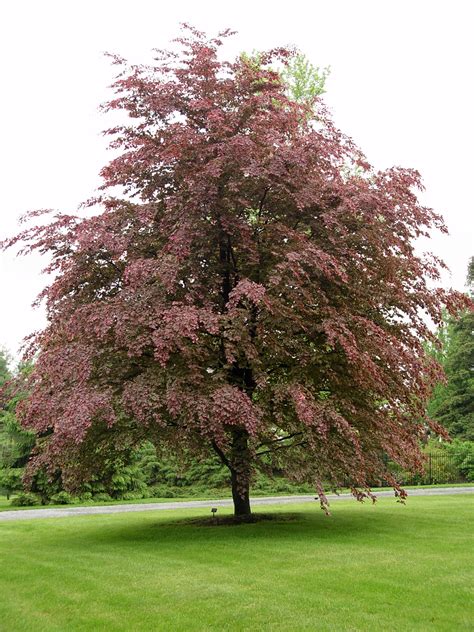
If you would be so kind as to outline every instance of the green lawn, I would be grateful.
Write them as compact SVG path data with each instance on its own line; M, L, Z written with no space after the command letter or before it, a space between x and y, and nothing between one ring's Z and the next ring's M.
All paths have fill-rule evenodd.
M222 488L218 490L210 490L208 494L198 493L176 497L157 498L157 497L129 500L112 500L100 502L90 501L79 501L66 505L51 504L44 506L40 505L26 506L15 506L11 505L11 500L7 500L5 496L0 495L0 512L22 510L48 508L64 508L78 506L104 506L118 504L131 504L162 503L197 500L229 499L231 496L230 489ZM461 483L453 483L426 485L408 486L404 486L405 490L416 489L432 488L455 487L470 487L474 488L474 482L465 482ZM251 497L255 498L264 496L289 496L293 494L288 492L270 491L265 492L257 491L251 493ZM309 495L313 496L315 494L314 490L306 492L296 492L292 495ZM382 487L378 488L373 488L375 495L379 491L393 490L389 487ZM350 489L341 489L340 493L349 493ZM331 494L333 490L328 490L327 493Z
M184 523L183 519L207 515L208 510L183 510L0 523L0 631L73 631L77 630L138 631L248 630L375 631L474 630L474 540L473 535L474 495L437 497L412 497L405 507L390 499L380 499L375 506L348 501L333 502L333 515L328 518L314 504L260 509L280 515L276 520L247 525L210 527Z

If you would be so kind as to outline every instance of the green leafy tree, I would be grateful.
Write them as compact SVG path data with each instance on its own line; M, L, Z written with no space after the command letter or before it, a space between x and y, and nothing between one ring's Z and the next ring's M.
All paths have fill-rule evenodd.
M21 387L30 369L29 365L21 366L16 370L16 376L9 370L10 356L4 349L0 354L0 388L2 393L0 403L0 492L6 495L8 499L12 493L23 490L22 476L24 467L28 460L35 442L34 433L21 428L16 415L16 407L19 401L25 396L25 392ZM18 378L15 387L10 387L8 383L13 377Z
M319 96L325 93L325 84L330 72L330 67L321 68L311 64L304 54L298 54L291 58L282 72L282 77L287 85L289 94L292 100L299 103L309 103Z
M474 482L474 442L470 441L463 441L456 439L450 444L446 444L446 452L451 455L456 465L465 479L470 482Z
M32 449L35 443L35 437L34 433L21 427L16 414L17 404L26 397L27 392L25 382L32 369L32 364L25 364L19 366L14 375L10 372L7 379L14 378L14 384L11 388L6 384L4 384L0 406L0 467L4 468L9 467L17 468L24 467L29 458Z
M20 456L26 447L23 442L26 436L33 437L32 433L26 432L20 429L14 413L15 403L8 393L8 382L13 376L9 366L12 359L6 350L0 348L0 389L3 389L3 400L0 404L0 493L5 494L9 500L11 494L22 489L22 469L19 464ZM31 447L28 446L27 450L29 454Z
M466 311L457 319L448 319L445 325L439 330L439 336L442 346L438 353L438 358L445 370L448 383L438 385L435 389L428 408L429 415L442 424L453 437L465 440L474 441L474 311ZM474 277L474 257L469 261L467 281L471 297L473 293Z
M10 379L11 375L9 368L10 357L7 351L0 347L0 388Z
M468 265L467 284L470 289L471 296L473 294L474 288L474 256L472 257L471 257Z
M9 452L9 443L10 445L5 427L5 423L7 395L5 391L7 382L11 379L12 376L9 367L9 362L10 360L9 355L6 350L0 348L0 390L5 392L0 401L0 468L3 468L6 460L6 457Z
M11 495L15 492L23 490L22 477L23 472L22 468L0 468L0 493L4 494L9 501Z
M452 322L448 315L445 311L443 315L443 320L436 332L436 339L425 344L426 353L434 359L445 369L447 353L450 344L452 332ZM446 381L440 381L434 387L429 401L427 405L427 412L430 418L435 418L438 410L446 397L447 385Z

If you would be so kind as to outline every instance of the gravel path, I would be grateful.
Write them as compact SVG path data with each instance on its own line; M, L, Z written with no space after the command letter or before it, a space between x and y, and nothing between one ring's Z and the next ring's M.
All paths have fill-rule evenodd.
M231 499L214 500L178 501L171 502L96 506L87 506L81 507L75 506L60 508L50 508L9 511L0 512L0 521L25 520L83 515L121 513L130 512L157 511L194 508L229 507L233 504ZM314 502L314 495L299 495L295 496L285 496L257 497L252 499L252 506L265 505L282 505L309 502ZM464 487L434 488L413 489L407 491L410 496L430 496L474 493L474 487ZM346 493L338 495L330 494L326 497L331 501L353 498L351 494ZM393 497L393 491L381 491L375 492L378 497Z

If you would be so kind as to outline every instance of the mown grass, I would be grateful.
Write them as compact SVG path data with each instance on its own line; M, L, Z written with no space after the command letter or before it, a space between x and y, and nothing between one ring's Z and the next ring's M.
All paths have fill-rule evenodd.
M79 506L100 506L130 504L161 503L175 502L195 500L209 500L230 498L230 490L225 488L211 490L207 493L191 493L176 497L153 497L128 500L121 499L97 502L92 500L88 501L79 501L73 502L67 505L51 504L46 505L14 506L11 503L11 499L7 500L5 496L0 496L0 512L5 511L10 511L47 508L59 508ZM474 482L464 482L462 483L454 483L423 485L404 486L405 490L416 489L420 489L460 487L472 487L474 490ZM274 491L270 490L265 492L261 491L252 492L250 496L254 498L272 496L291 496L292 494L288 492ZM389 491L393 488L387 487L373 488L375 494L379 491ZM314 489L313 492L295 492L295 495L314 495ZM350 489L341 489L340 493L349 493ZM329 489L328 494L333 493Z
M313 505L293 505L288 519L288 507L261 508L266 513L273 511L278 519L237 526L199 526L185 521L208 514L207 510L185 510L8 522L0 522L0 630L9 632L98 630L123 631L288 630L381 631L472 630L474 622L473 589L474 548L472 521L474 514L474 495L436 497L413 497L405 507L390 499L380 499L375 506L348 501L334 502L329 519Z

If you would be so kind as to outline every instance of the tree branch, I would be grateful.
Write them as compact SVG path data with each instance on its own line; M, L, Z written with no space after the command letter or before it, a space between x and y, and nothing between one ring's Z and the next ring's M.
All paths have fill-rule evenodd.
M223 464L231 470L232 470L232 468L229 460L224 453L219 447L215 441L211 441L213 442L211 444L214 450L221 460Z
M266 441L264 441L257 446L257 449L261 447L275 443L277 443L303 434L303 432L299 431L301 432L296 432L280 438Z
M265 188L264 192L259 204L258 218L260 219L260 218L263 208L264 203L267 195L270 189L269 185L268 187Z
M237 281L238 270L237 263L232 245L231 242L229 234L228 237L228 245L230 257L232 261L234 268L234 273Z
M287 444L288 445L282 445L278 446L273 449L266 450L259 452L256 453L255 456L259 456L268 453L272 453L278 450L305 445L307 445L307 441L303 441L303 442Z

